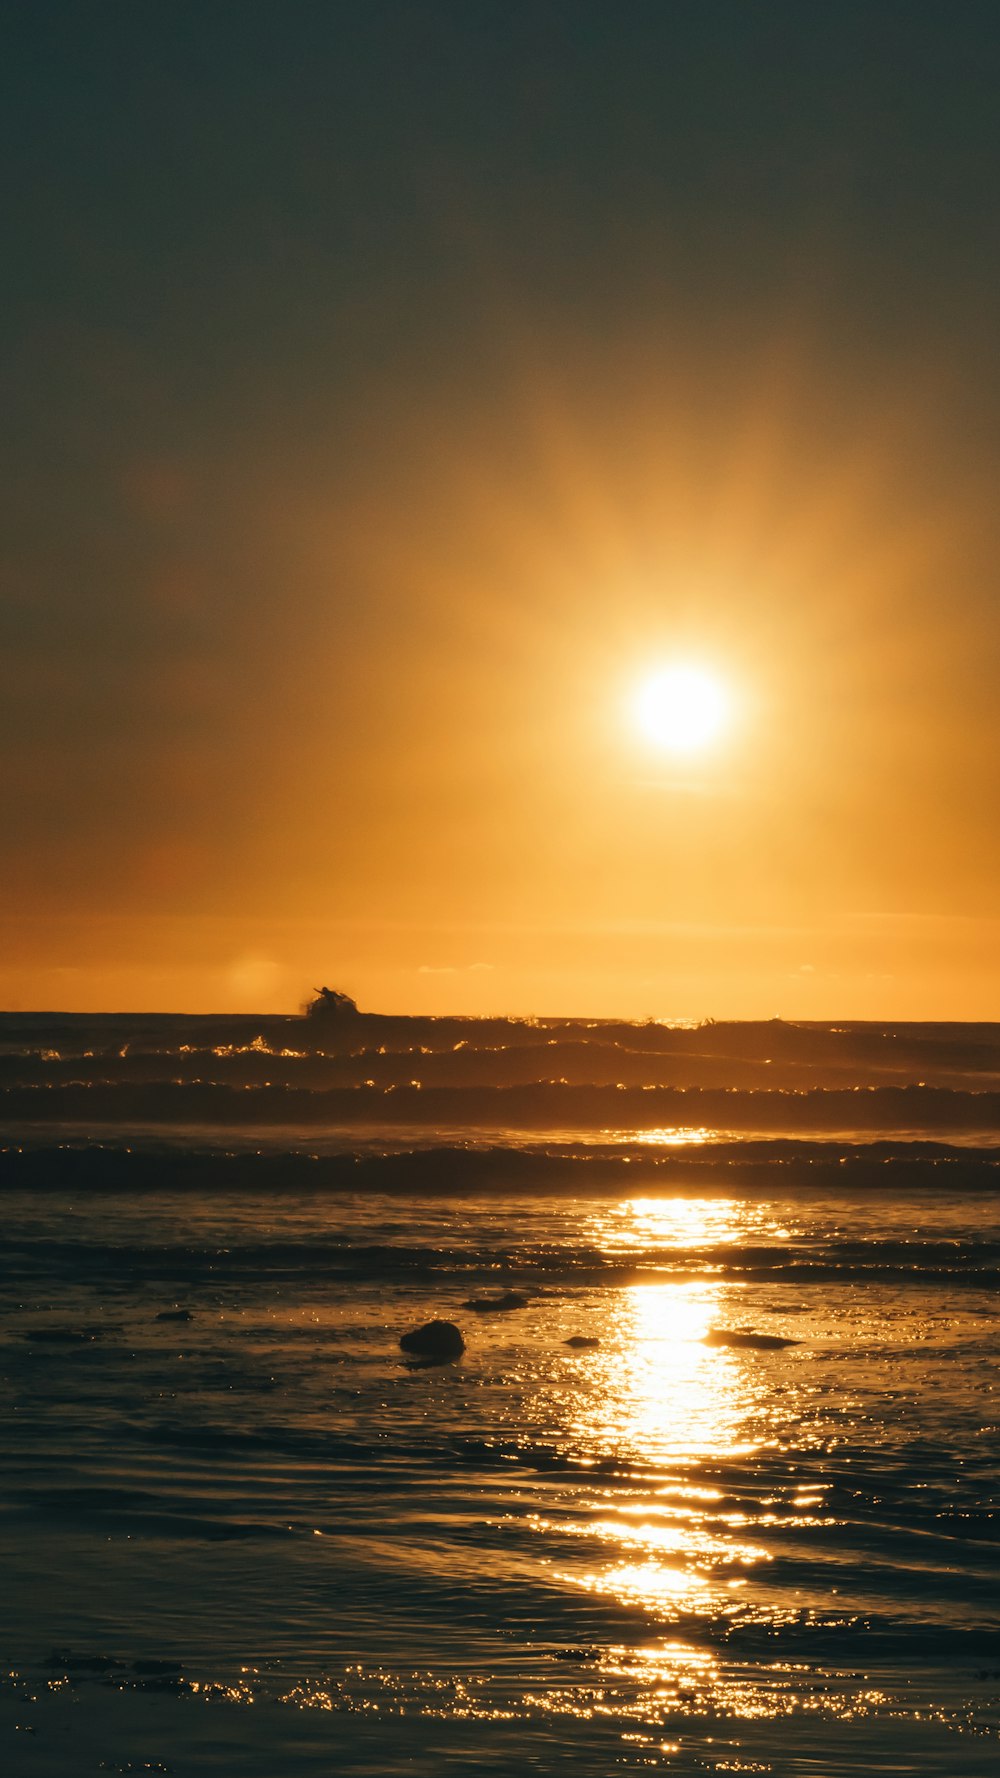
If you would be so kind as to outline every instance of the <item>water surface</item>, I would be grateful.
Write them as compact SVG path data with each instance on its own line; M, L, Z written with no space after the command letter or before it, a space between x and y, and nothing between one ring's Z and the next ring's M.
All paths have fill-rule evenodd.
M806 1094L925 1087L955 1094L945 1126L808 1128L801 1105L779 1135L776 1104L748 1131L744 1087L726 1124L632 1119L531 1129L481 1121L483 1096L529 1054L543 1096L551 1027L483 1031L421 1020L418 1044L337 1042L318 1054L295 1028L203 1028L198 1021L40 1028L5 1019L2 1090L13 1096L1 1177L5 1243L0 1319L5 1437L0 1545L5 1575L0 1743L17 1778L90 1771L266 1775L578 1771L993 1774L1000 1754L1000 1564L997 1539L997 1143L988 1108L998 1049L995 1029L733 1027L693 1034L626 1026L594 1036L600 1078L609 1046L640 1059L658 1096L703 1067L778 1067L778 1095L798 1069L813 1071ZM257 1102L275 1062L291 1070L294 1092L328 1093L322 1071L385 1067L410 1080L430 1055L449 1091L474 1094L466 1122L335 1120L277 1121ZM435 1316L457 1321L468 1344L459 1363L421 1368L404 1360L399 1333ZM191 1086L243 1093L242 1121L192 1118ZM514 1288L528 1303L513 1312L479 1313L464 1304ZM585 1073L588 1032L562 1026L555 1043ZM151 1100L136 1120L129 1057L141 1059ZM55 1094L44 1114L24 1115L29 1094Z

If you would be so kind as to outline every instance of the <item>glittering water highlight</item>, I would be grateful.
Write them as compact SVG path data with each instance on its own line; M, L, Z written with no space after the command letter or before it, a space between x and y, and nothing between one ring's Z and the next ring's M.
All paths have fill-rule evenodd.
M585 1132L383 1132L255 1124L249 1116L237 1139L208 1124L35 1120L11 1128L0 1181L6 1240L0 1311L5 1446L0 1540L6 1577L0 1734L18 1778L91 1770L204 1774L475 1772L657 1770L681 1772L992 1774L1000 1753L997 1328L1000 1245L992 1143L919 1137L744 1139L697 1125ZM462 1326L467 1351L456 1364L414 1366L398 1348L399 1333L437 1316ZM470 1309L511 1289L526 1301L511 1311ZM166 1074L177 1048L145 1051Z

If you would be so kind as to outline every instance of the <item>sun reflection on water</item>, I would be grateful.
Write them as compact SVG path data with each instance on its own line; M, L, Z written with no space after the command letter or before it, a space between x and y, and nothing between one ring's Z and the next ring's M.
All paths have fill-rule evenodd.
M748 1231L746 1224L748 1206L732 1199L671 1197L655 1198L635 1197L601 1211L594 1233L595 1242L607 1252L654 1249L701 1248L722 1244L730 1245L746 1238Z
M711 1279L638 1285L624 1288L616 1308L615 1338L589 1368L590 1387L573 1397L569 1428L574 1444L616 1452L646 1467L750 1449L739 1430L745 1410L739 1361L735 1354L718 1352L703 1342L719 1315L723 1287Z
M728 1317L734 1286L701 1267L699 1276L664 1277L623 1287L616 1300L613 1327L588 1368L585 1385L569 1400L566 1433L577 1450L620 1460L620 1470L599 1482L558 1521L538 1515L538 1528L580 1545L581 1562L570 1562L561 1577L572 1585L643 1608L663 1622L738 1609L749 1572L770 1561L770 1551L752 1535L759 1518L744 1511L714 1483L721 1465L743 1461L771 1442L770 1414L759 1370L744 1352L707 1345L706 1336ZM590 1233L596 1245L613 1255L663 1250L666 1262L683 1249L705 1249L746 1239L761 1210L735 1201L712 1198L639 1198L594 1209Z
M722 1140L728 1133L706 1126L659 1126L608 1131L602 1133L602 1140L655 1147L678 1147L701 1146L709 1142Z

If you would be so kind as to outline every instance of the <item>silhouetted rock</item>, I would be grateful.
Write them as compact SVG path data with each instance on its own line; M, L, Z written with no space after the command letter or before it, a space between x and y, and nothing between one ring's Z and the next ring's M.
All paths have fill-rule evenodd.
M305 1007L307 1018L320 1021L351 1019L359 1017L359 1010L355 1001L343 992L324 986L316 991L316 997Z
M713 1329L705 1337L704 1343L712 1346L766 1350L776 1350L802 1343L794 1339L755 1332L751 1330L733 1330Z
M575 1335L569 1337L564 1343L568 1346L578 1349L586 1349L595 1348L600 1345L600 1339L594 1336Z
M509 1291L500 1296L468 1299L462 1306L478 1313L501 1312L522 1308L528 1305L529 1299L522 1294L514 1291Z
M154 1319L158 1322L172 1322L177 1323L190 1322L193 1318L193 1311L186 1308L178 1308L171 1310L165 1310L158 1313Z
M401 1336L399 1343L403 1350L425 1359L446 1360L459 1357L465 1351L465 1343L459 1328L453 1323L443 1320L434 1320Z

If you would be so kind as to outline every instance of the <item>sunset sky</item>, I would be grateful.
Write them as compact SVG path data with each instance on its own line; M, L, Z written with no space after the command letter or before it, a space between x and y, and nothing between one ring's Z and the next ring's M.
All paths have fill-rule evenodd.
M144 6L35 0L8 9L0 64L5 202L0 1004L8 1008L292 1010L323 980L375 1010L702 1016L988 1018L1000 1007L998 667L1000 20L995 4L773 0L385 0ZM703 748L671 752L636 715L642 686L677 663L708 674L727 709Z

